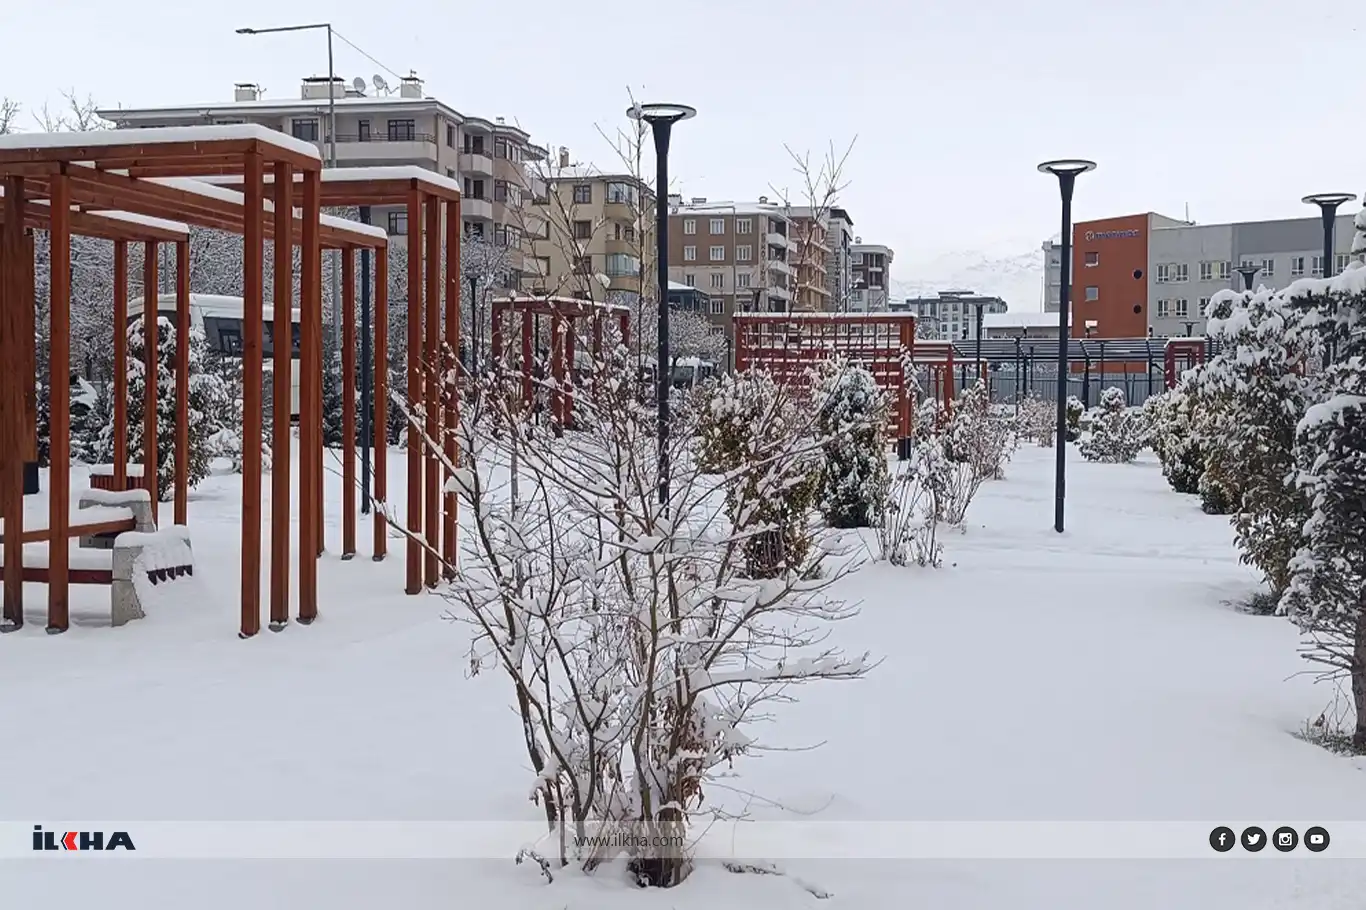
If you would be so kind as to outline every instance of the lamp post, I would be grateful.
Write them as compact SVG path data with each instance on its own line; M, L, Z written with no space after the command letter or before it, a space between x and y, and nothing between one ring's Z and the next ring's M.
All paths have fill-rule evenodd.
M1320 210L1323 233L1323 278L1331 278L1333 270L1334 234L1336 211L1341 204L1356 201L1356 195L1349 193L1320 193L1302 197L1302 203L1317 205ZM1333 335L1329 342L1328 357L1329 364L1337 360L1336 325ZM1332 305L1336 323L1337 303L1335 299Z
M1242 276L1244 283L1244 290L1249 292L1253 290L1253 282L1257 273L1261 270L1261 266L1249 265L1242 265L1236 271Z
M696 117L696 109L685 105L668 103L634 104L627 112L629 118L649 124L652 130L656 156L656 231L658 326L656 369L659 494L660 507L667 508L669 497L669 407L670 385L669 352L669 310L666 297L668 282L668 154L672 128L676 123Z
M975 368L979 382L981 381L982 371L982 338L984 322L984 311L985 302L970 302L975 309Z
M371 250L362 247L360 258L361 358L360 393L361 397L361 446L362 514L369 514L371 506L370 450L373 443L372 425L373 409L371 384L372 360L371 343ZM369 206L360 206L359 219L362 224L370 224L371 210Z
M1196 323L1196 321L1184 321L1183 323L1186 328L1186 337L1192 337L1193 327Z
M1063 273L1060 283L1057 401L1055 504L1055 532L1062 533L1064 529L1067 414L1066 403L1067 398L1070 291L1072 276L1071 247L1072 217L1071 206L1076 176L1096 169L1096 162L1080 159L1057 159L1038 164L1038 172L1052 174L1058 179L1061 202L1061 215L1060 254Z

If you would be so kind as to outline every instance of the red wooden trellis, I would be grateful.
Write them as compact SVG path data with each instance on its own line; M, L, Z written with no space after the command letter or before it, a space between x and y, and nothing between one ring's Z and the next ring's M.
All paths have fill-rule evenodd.
M1183 372L1205 362L1206 342L1204 338L1188 338L1170 338L1166 340L1165 351L1164 374L1166 388L1171 389L1175 388Z

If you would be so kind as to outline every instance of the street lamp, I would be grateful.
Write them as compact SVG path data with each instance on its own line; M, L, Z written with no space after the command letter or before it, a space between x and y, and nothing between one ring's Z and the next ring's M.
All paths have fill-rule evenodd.
M1196 323L1196 321L1184 321L1183 323L1186 328L1186 337L1192 337L1193 327Z
M1261 266L1251 265L1238 266L1237 272L1242 276L1244 283L1244 290L1249 292L1253 290L1253 282L1257 273L1261 270Z
M669 496L669 457L668 453L670 377L669 360L669 311L666 295L668 284L668 153L673 124L696 117L696 109L690 106L668 103L637 104L628 109L627 115L632 119L649 124L652 130L656 156L656 232L658 323L656 384L657 388L659 497L660 507L667 508Z
M985 301L976 302L970 301L970 305L975 308L975 367L978 381L981 381L982 369L982 360L981 356L984 319L983 313L984 311Z
M1321 214L1323 233L1323 275L1325 279L1332 277L1335 217L1337 208L1342 204L1356 201L1356 195L1348 193L1321 193L1302 197L1302 203L1318 205ZM1336 329L1335 325L1334 337L1329 344L1328 359L1330 363L1335 362L1337 358ZM1332 304L1335 323L1337 306L1336 299Z
M1057 400L1055 507L1055 532L1062 533L1064 529L1067 413L1066 402L1067 397L1070 290L1072 275L1071 248L1072 219L1071 206L1075 180L1078 175L1094 170L1097 166L1095 162L1082 159L1057 159L1038 164L1038 172L1052 174L1058 179L1061 201L1060 260L1065 271L1060 282Z

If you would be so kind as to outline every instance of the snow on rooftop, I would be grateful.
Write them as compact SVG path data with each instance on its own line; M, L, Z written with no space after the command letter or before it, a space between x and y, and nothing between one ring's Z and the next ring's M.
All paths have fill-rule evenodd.
M1007 312L1003 313L983 313L983 328L1054 328L1058 327L1059 317L1057 313L1043 312ZM1069 314L1068 325L1071 326L1071 320Z
M703 203L687 203L670 207L678 214L720 214L733 213L741 215L765 215L783 220L787 220L787 209L779 203L755 202L708 201Z
M121 129L78 132L20 133L0 135L0 150L106 147L234 140L255 140L321 161L317 146L257 124L220 124L193 126Z

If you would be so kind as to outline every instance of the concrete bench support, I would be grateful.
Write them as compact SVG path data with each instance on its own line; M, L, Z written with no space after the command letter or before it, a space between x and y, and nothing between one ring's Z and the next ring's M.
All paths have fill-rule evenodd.
M116 627L145 616L140 589L144 582L154 586L193 574L193 555L188 533L181 525L164 530L145 532L138 531L121 533L113 542L111 601L111 624Z

